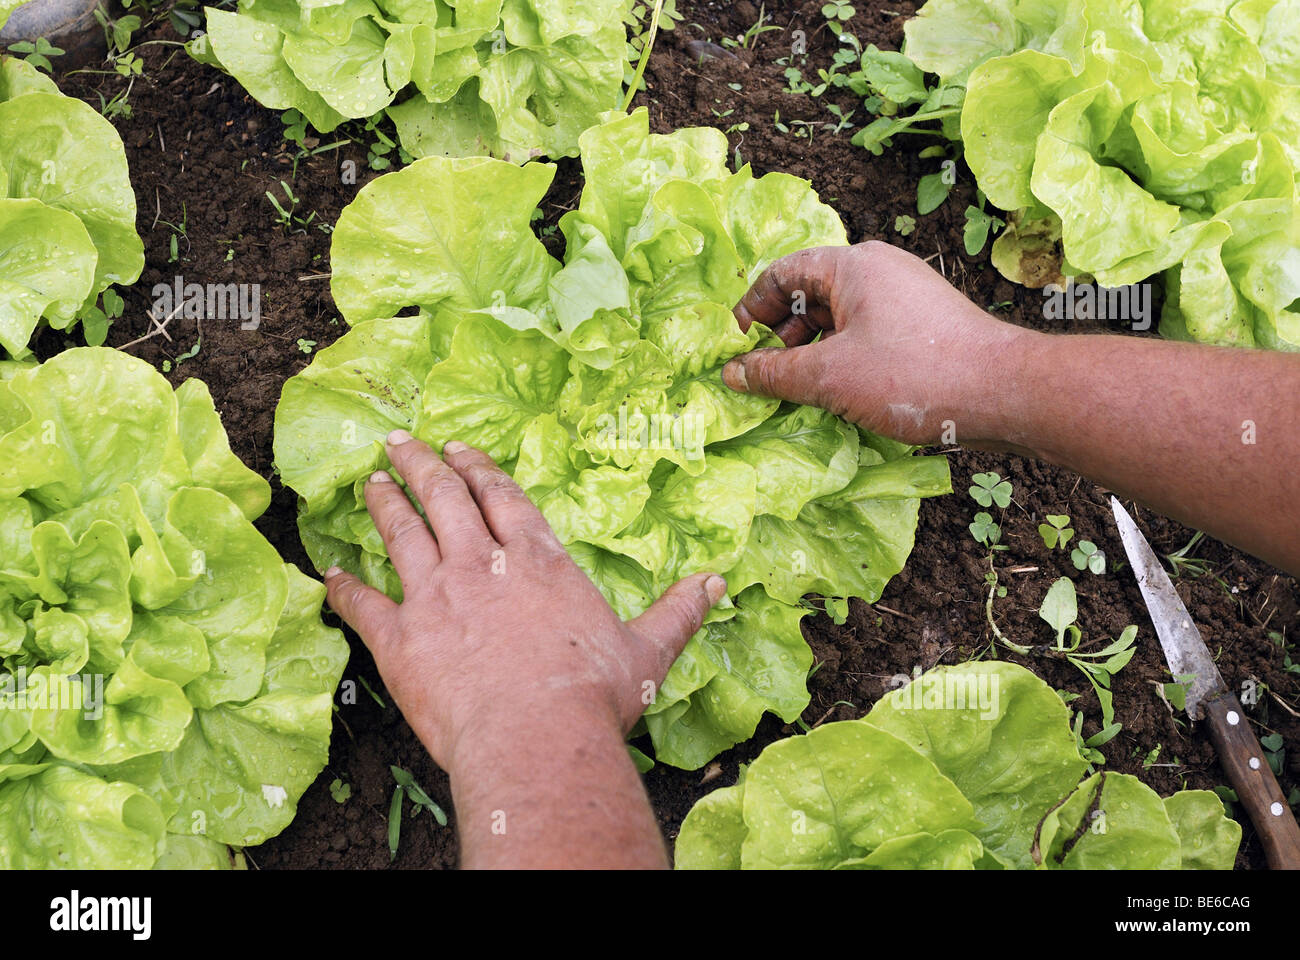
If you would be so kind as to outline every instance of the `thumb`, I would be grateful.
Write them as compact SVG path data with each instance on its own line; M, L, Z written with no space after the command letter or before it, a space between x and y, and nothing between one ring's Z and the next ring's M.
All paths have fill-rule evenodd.
M662 680L671 665L689 640L700 628L711 607L721 599L726 591L726 582L718 574L700 573L681 580L666 590L652 606L627 625L649 645L655 662L649 666L657 671L654 678L656 685Z
M759 349L735 358L723 367L723 380L732 390L804 404L825 407L826 379L826 365L822 342L796 347Z

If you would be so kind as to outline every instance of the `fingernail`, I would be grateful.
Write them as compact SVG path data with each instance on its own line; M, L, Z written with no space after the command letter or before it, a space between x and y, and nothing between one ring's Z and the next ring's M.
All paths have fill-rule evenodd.
M405 429L397 429L389 433L386 439L387 446L398 446L407 443L413 439L412 435Z
M394 481L392 477L388 472L380 470L373 473L369 478L369 483L375 484L380 483L390 483Z
M711 603L717 604L726 593L727 585L725 581L721 576L713 575L705 582L705 589Z
M328 580L343 573L343 570L337 566L332 566L324 572L323 577Z
M444 445L443 450L444 454L458 454L468 449L467 445L459 441L450 441Z
M724 366L722 375L725 383L731 388L739 392L747 392L747 380L744 365L740 360L732 360Z

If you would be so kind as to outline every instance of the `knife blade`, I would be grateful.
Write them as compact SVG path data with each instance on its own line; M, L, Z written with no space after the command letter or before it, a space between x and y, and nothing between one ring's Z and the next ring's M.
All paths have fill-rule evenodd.
M1205 718L1220 762L1257 831L1271 869L1300 869L1300 830L1236 696L1230 692L1196 626L1151 547L1117 497L1110 498L1116 524L1172 675L1187 688L1185 710L1194 721Z
M1202 719L1201 705L1213 696L1227 692L1226 686L1195 624L1154 552L1118 499L1111 497L1112 508L1123 544L1135 574L1169 667L1176 681L1186 684L1186 713L1194 720Z

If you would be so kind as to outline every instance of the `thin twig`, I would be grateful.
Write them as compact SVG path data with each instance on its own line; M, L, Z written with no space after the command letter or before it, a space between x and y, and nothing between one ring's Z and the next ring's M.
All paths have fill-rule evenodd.
M1300 712L1298 712L1283 700L1280 696L1273 691L1269 690L1270 694L1279 705L1283 707L1291 716L1300 718Z
M169 315L160 322L150 313L149 316L154 325L154 329L142 336L118 348L120 350L125 350L137 344L161 334L169 341L173 340L165 328L179 313L185 304L183 300L172 311Z
M917 619L913 616L878 603L868 605L871 609L876 610L896 616L911 621Z

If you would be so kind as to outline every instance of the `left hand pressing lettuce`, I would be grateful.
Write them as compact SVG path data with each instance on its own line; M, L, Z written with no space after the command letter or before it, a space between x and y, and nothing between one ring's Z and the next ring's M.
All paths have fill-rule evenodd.
M673 667L644 718L659 760L692 769L751 735L765 711L792 722L807 705L811 652L799 631L805 593L875 600L911 552L919 498L949 491L947 463L865 434L825 412L732 392L720 379L722 364L766 341L759 326L742 334L730 310L769 262L801 248L846 243L842 224L803 181L777 173L755 180L748 168L729 173L725 136L707 128L651 136L644 110L588 130L580 139L587 182L578 207L559 222L568 244L564 263L551 259L529 225L555 169L538 163L519 168L494 160L427 159L368 184L341 216L333 239L333 295L352 330L286 384L276 418L275 452L282 479L300 495L299 527L309 554L320 570L336 564L396 597L401 589L359 492L372 471L388 467L382 440L392 429L405 428L437 449L453 438L485 450L511 473L622 618L635 617L672 582L706 569L726 576L730 592Z
M880 700L863 719L832 723L770 745L742 773L739 783L704 796L685 818L675 847L676 866L682 869L1231 869L1241 837L1240 825L1226 817L1222 803L1210 791L1186 790L1163 800L1134 776L1100 773L1078 783L1088 764L1078 755L1066 708L1051 687L1020 666L1005 663L972 662L933 670Z
M206 387L195 379L174 390L150 365L111 349L69 349L43 364L0 363L0 868L85 868L224 865L227 846L257 845L291 822L298 799L327 761L333 694L349 652L344 640L319 619L325 589L282 560L252 523L269 504L269 485L234 457Z
M122 141L113 126L84 102L61 94L53 82L23 60L0 57L0 269L0 348L14 358L26 357L31 337L41 322L62 331L81 321L88 344L103 344L109 319L96 303L111 284L132 284L143 270L143 247L135 227L136 206Z
M628 0L463 0L455 4L407 0L242 0L236 12L207 7L207 34L190 45L196 57L224 68L266 107L297 109L318 131L329 132L348 119L373 118L386 112L396 125L403 149L414 157L491 155L519 163L538 156L573 156L580 133L621 100L625 61L624 19L629 13Z

